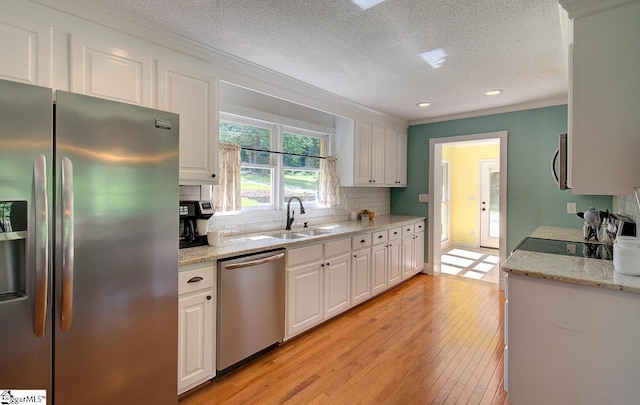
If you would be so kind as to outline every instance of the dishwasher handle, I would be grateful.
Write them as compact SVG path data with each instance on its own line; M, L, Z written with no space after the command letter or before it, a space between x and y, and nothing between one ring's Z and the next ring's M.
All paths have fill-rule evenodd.
M233 270L251 267L271 262L279 260L285 257L285 252L279 254L267 257L249 261L245 262L238 263L226 265L223 267L227 270Z

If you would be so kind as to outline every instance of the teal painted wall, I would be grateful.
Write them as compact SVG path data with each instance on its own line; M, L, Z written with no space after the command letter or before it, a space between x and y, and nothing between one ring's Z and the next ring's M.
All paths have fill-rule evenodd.
M560 191L553 181L550 172L550 160L557 146L559 134L567 131L567 105L549 107L412 126L408 129L407 188L391 188L391 214L428 216L428 204L418 202L418 193L429 193L429 139L436 138L477 134L508 130L507 193L507 248L509 253L521 239L529 235L540 225L550 225L577 228L582 228L582 220L575 215L566 214L566 202L575 202L579 211L585 211L591 204L600 210L611 209L612 196L583 196L573 195L570 190Z

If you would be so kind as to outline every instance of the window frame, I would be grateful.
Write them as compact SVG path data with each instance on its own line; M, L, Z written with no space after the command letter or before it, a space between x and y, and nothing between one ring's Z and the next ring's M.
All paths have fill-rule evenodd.
M333 134L325 133L297 127L245 116L233 113L221 112L219 116L219 123L226 122L243 125L247 125L266 129L270 131L270 151L283 152L284 144L284 133L321 139L320 156L328 156L330 152ZM249 166L242 161L241 167L269 168L273 170L272 181L271 198L272 204L268 206L256 207L246 207L242 206L240 211L227 212L230 214L240 214L250 212L282 211L286 209L285 192L285 171L295 169L320 172L321 168L303 168L288 166L284 166L283 158L283 154L279 154L272 153L270 160L271 164L267 165L253 164ZM319 204L305 204L305 208L313 209L332 208Z

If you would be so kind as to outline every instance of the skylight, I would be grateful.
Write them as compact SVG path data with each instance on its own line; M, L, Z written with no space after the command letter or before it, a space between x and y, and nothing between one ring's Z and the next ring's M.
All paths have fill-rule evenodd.
M447 54L442 48L429 51L420 54L420 57L426 61L432 68L437 69L443 65L446 60Z
M352 0L352 2L362 9L366 10L375 6L383 2L385 0Z

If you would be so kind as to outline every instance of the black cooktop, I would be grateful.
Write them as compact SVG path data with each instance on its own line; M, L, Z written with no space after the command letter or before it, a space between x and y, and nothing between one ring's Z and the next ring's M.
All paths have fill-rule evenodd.
M514 250L520 250L554 254L578 257L592 258L606 260L613 260L613 246L599 243L585 242L575 242L527 237L521 241L519 245Z

